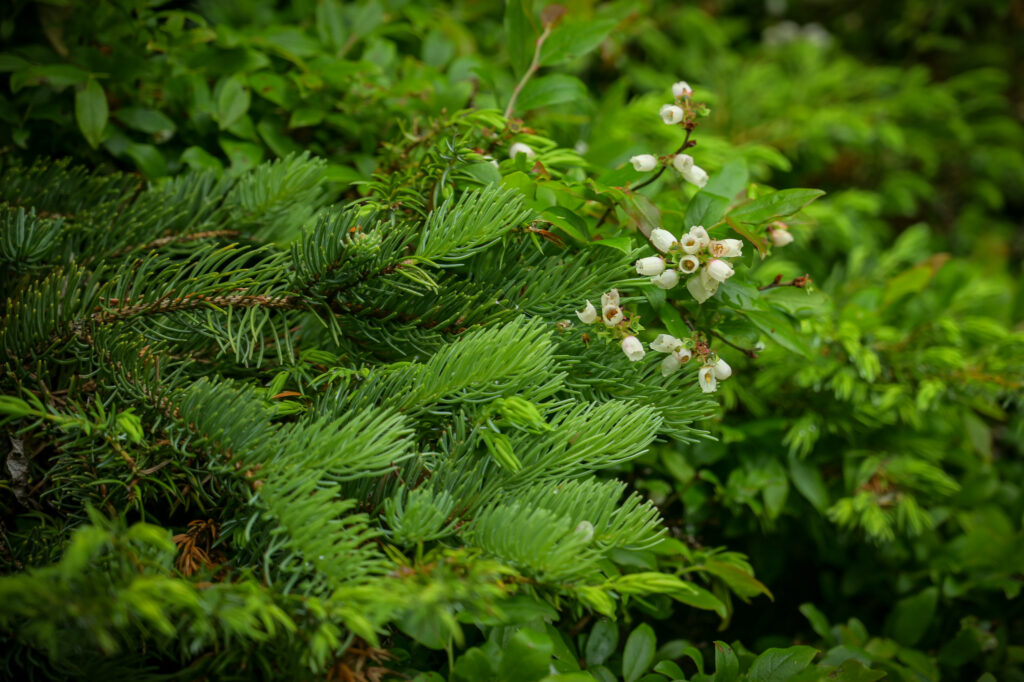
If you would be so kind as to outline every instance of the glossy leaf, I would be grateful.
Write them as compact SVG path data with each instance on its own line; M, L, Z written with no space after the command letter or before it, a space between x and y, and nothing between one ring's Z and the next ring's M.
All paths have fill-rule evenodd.
M84 87L75 93L75 113L78 126L86 140L94 150L98 147L102 139L104 129L107 123L109 111L106 96L102 87L96 79L90 78Z

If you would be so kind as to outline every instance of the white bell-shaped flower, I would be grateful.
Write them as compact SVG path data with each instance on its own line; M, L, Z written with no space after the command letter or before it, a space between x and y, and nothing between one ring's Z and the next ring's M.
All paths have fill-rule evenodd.
M700 251L702 247L700 239L691 232L682 236L679 243L685 254L695 254Z
M662 228L655 228L651 233L650 240L655 249L662 253L667 253L678 241L671 232Z
M680 366L679 360L677 359L675 355L670 353L664 357L660 364L660 370L663 377L667 377L678 370Z
M728 262L716 258L709 261L706 266L707 276L712 279L718 282L723 282L734 274L734 270Z
M720 357L712 366L713 374L717 380L725 380L732 376L732 367L722 359Z
M650 343L650 348L656 352L671 353L683 347L683 343L680 339L668 334L659 334L654 341Z
M602 322L608 327L614 327L623 321L624 317L623 313L620 307L616 305L609 305L602 308Z
M656 287L667 290L674 288L679 282L679 276L676 270L672 269L666 269L664 272L657 276L651 277L651 281Z
M700 387L704 393L711 393L717 391L717 381L712 366L706 365L699 370L698 377Z
M696 238L700 244L700 248L705 248L709 246L711 240L707 230L702 226L692 226L688 233Z
M738 257L742 255L742 250L743 242L738 239L723 239L721 240L712 240L709 245L709 253L716 258L721 258Z
M691 96L693 91L686 81L679 81L673 84L672 89L673 94L676 99L680 99Z
M576 314L580 321L585 324L591 324L596 322L598 316L597 311L593 304L587 299L585 308L581 311L576 311Z
M647 172L655 169L657 165L657 159L654 155L648 154L644 154L631 157L630 161L637 172Z
M687 363L692 357L692 351L684 347L681 347L675 350L673 354L677 359L680 365Z
M768 235L774 247L783 247L793 242L794 238L792 234L787 229L776 226L777 227L769 228Z
M709 177L706 171L694 164L692 157L686 154L679 154L674 157L673 163L674 167L678 170L684 179L688 182L702 188L706 185Z
M679 260L678 267L679 271L684 274L691 274L697 271L700 266L700 259L695 255L686 255Z
M671 125L680 123L684 116L684 112L682 108L676 105L666 104L661 107L659 114L662 120L666 124Z
M718 282L711 280L709 281L699 275L689 279L686 285L688 290L699 303L703 303L717 291L718 286Z
M515 159L520 154L525 154L528 160L536 157L536 154L533 149L524 143L516 142L511 145L509 149L509 154L510 158Z
M642 359L645 355L645 351L641 342L634 336L626 336L621 343L622 350L627 357L632 362L636 362Z
M635 264L637 274L643 276L655 276L661 274L665 269L665 260L660 256L652 256L637 260Z
M618 307L620 304L620 297L617 289L612 289L602 295L602 308L609 306L614 306Z

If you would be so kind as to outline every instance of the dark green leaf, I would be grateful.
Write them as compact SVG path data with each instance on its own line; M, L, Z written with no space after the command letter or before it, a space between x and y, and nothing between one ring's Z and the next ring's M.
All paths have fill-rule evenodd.
M795 330L790 320L782 314L775 311L761 310L738 310L744 315L763 332L766 336L786 349L806 357L811 357L811 351L807 346L804 337Z
M505 645L498 668L498 678L510 682L535 682L549 673L553 645L548 635L529 628L524 628L513 635Z
M586 224L581 217L571 210L561 206L556 206L543 210L542 217L558 227L568 235L581 242L588 242L588 232Z
M791 454L789 458L789 473L794 486L818 511L823 513L830 505L830 499L824 481L818 468Z
M817 653L817 650L809 646L796 646L783 649L779 648L769 648L755 659L747 675L749 682L786 682L806 668Z
M133 159L141 171L149 178L156 178L166 176L168 171L165 159L159 149L152 145L146 144L132 143L126 148L125 153Z
M895 640L908 647L914 646L924 635L931 622L936 610L938 599L938 588L930 587L915 595L898 601L887 619L886 630Z
M675 592L669 593L671 597L681 602L699 609L714 611L724 620L728 615L727 608L724 603L707 590L694 583L686 582L690 590L680 590Z
M223 165L220 160L210 154L198 146L192 146L184 150L180 156L180 160L194 170L213 170L219 172L223 170Z
M530 25L528 17L532 3L528 0L506 0L504 21L507 49L515 77L519 79L526 70L531 60L534 49L535 35Z
M237 74L226 79L222 82L218 97L217 111L219 128L223 130L228 128L242 117L248 110L250 103L250 94L244 83L243 77Z
M714 641L715 657L715 665L714 682L734 682L739 674L739 662L737 657L732 648L726 643L722 641Z
M575 59L588 53L600 45L617 23L615 19L604 19L571 24L563 24L557 27L547 39L542 47L540 61L541 65L552 65Z
M866 667L864 663L853 659L845 660L836 670L829 673L827 678L828 682L874 682L887 677L886 671L882 670L876 670Z
M75 112L78 126L89 145L94 149L98 147L102 139L104 129L107 123L109 111L105 93L102 87L96 79L90 77L85 87L77 91L75 97Z
M588 667L603 664L616 649L618 645L618 628L614 622L607 620L602 620L594 625L586 642L584 657Z
M652 628L646 624L640 624L628 637L623 654L623 676L626 682L635 682L647 671L653 662L656 646L656 638Z
M684 228L700 225L709 228L720 222L730 202L727 198L701 190L696 193L687 207L684 223Z
M149 134L168 133L173 133L176 129L173 121L164 114L156 110L137 107L126 107L117 110L114 114L115 118L130 128Z

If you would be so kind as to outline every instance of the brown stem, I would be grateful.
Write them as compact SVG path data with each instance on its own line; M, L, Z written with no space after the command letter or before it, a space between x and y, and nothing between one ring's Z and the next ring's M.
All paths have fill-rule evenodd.
M655 174L630 190L635 192L655 182L667 169L668 165L662 165ZM673 155L674 156L695 145L697 143L690 140L693 130L690 126L696 124L689 124L686 129L686 135L683 142ZM596 230L604 223L616 205L613 202L605 211L600 218L594 228Z
M158 248L173 243L199 240L200 239L220 237L234 237L239 235L241 231L225 229L226 230L214 230L198 232L187 234L181 234L160 238L144 244L128 246L110 255L117 256L137 250L146 250Z
M758 291L763 291L781 287L791 286L798 288L806 288L812 281L809 275L806 274L802 276L793 278L791 281L786 282L782 282L783 274L778 274L770 284L764 286L758 287Z
M533 58L522 78L516 86L511 96L504 113L504 118L507 119L511 118L516 101L525 85L528 81L540 67L540 56L542 46L551 33L552 29L552 24L547 24L541 34L537 39Z

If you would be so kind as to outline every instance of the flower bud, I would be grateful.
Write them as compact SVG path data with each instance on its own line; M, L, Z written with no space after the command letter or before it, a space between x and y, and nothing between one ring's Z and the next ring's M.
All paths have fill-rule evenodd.
M516 142L511 145L509 149L509 155L513 160L521 153L526 155L527 159L532 159L537 155L526 143Z
M608 327L614 327L620 323L624 318L621 308L616 305L603 306L602 313L602 319L604 324Z
M684 114L684 112L682 108L676 105L666 104L661 107L659 114L664 123L670 125L676 124L682 121Z
M693 157L687 154L676 154L672 162L674 167L681 173L692 168L694 165L694 161Z
M650 240L655 249L662 253L668 252L677 241L672 233L662 228L655 228L651 233Z
M731 265L725 261L717 259L713 259L706 264L707 276L718 282L723 282L734 274L734 270Z
M782 227L770 227L768 230L768 235L772 243L776 247L783 247L793 242L795 237L786 229Z
M659 275L651 277L651 281L656 287L667 290L675 287L679 281L679 276L675 269L667 269Z
M594 535L594 525L588 521L584 520L577 525L574 532L583 537L585 542L590 542Z
M714 375L717 380L724 380L729 378L732 374L732 367L722 359L720 357L712 366L712 370Z
M678 265L679 271L684 274L691 274L697 271L700 266L700 259L695 255L686 255L681 258Z
M702 189L707 184L709 177L708 173L698 166L695 165L680 172L684 180Z
M683 346L683 342L679 339L669 334L659 334L654 341L650 343L650 348L656 352L670 353L675 351Z
M698 239L701 248L705 248L709 245L711 240L707 231L703 226L694 226L690 228L689 233Z
M602 295L602 307L613 306L620 306L620 297L617 289L612 289Z
M693 91L686 81L680 81L673 84L672 89L673 94L676 99L680 99L691 96Z
M639 172L645 172L653 170L657 165L657 159L654 155L648 154L643 154L641 155L633 156L630 160L635 170Z
M665 269L665 263L663 258L658 255L639 259L635 264L636 270L638 275L647 276L653 276L661 274Z
M669 354L661 361L660 366L661 373L663 377L667 377L678 370L680 366L679 361L674 354Z
M738 239L711 240L709 246L709 251L712 256L719 258L738 257L742 255L742 250L743 242Z
M591 324L597 321L597 313L596 309L588 299L585 308L581 311L576 311L576 314L580 321L585 324Z
M717 391L717 380L711 366L706 365L699 370L698 378L700 387L704 393L711 393Z
M689 291L699 303L702 303L712 296L717 290L718 282L712 280L709 282L699 275L689 279L686 286Z
M622 350L627 357L632 362L636 362L642 359L645 355L645 351L640 341L634 336L627 336L621 343Z

